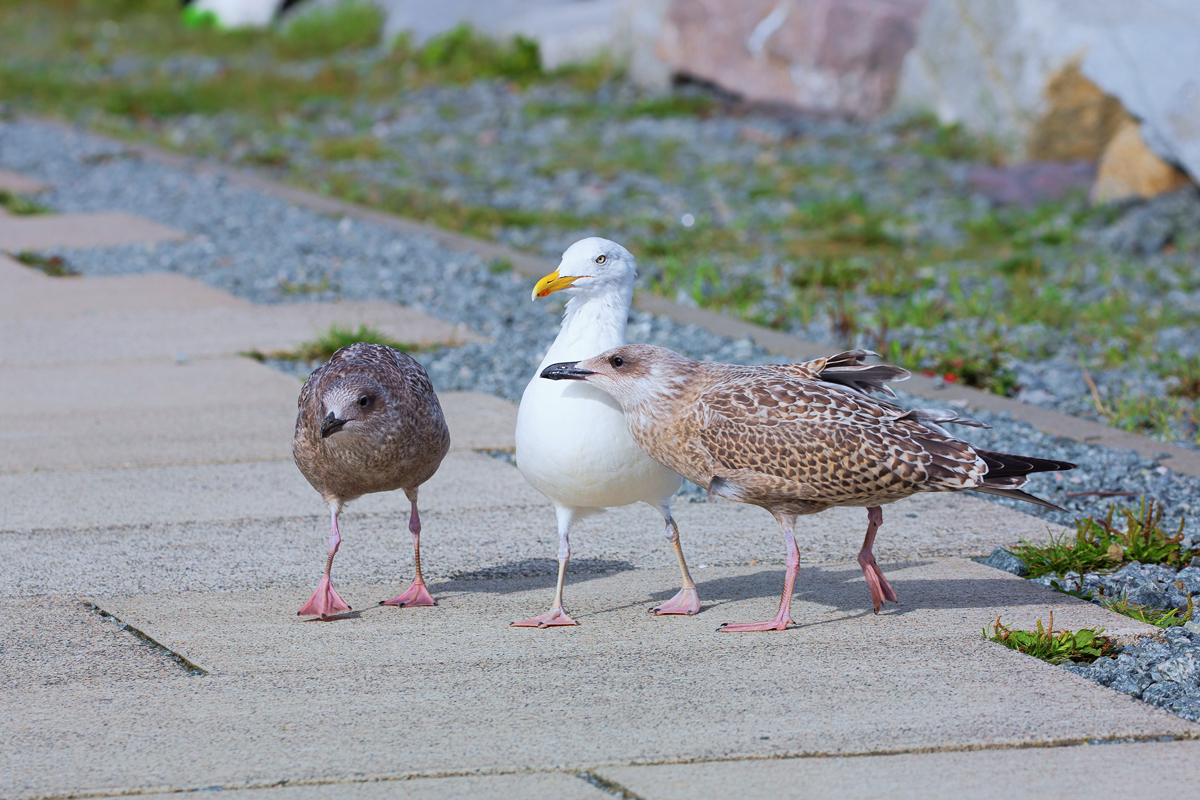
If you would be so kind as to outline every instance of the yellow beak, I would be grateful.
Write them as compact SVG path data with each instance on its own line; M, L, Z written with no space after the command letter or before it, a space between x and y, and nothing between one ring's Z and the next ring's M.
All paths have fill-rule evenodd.
M543 277L536 283L532 293L532 299L544 297L556 291L566 288L581 278L586 276L560 276L558 270Z

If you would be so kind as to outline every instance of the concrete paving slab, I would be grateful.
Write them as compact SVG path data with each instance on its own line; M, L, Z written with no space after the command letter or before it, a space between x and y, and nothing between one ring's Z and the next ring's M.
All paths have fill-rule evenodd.
M55 319L60 326L64 317L71 318L83 315L90 317L108 312L173 311L218 308L253 308L249 302L186 276L170 273L93 277L49 278L38 271L5 258L0 264L0 278L8 279L10 273L19 271L40 278L0 297L0 318L10 324L18 320Z
M612 800L612 794L595 787L576 775L561 773L540 773L535 774L474 776L381 781L308 786L288 786L277 788L228 791L221 794L222 800L369 800Z
M353 303L305 303L274 305L246 305L185 309L79 312L66 316L11 316L0 321L0 365L35 366L182 357L197 358L230 355L256 350L264 353L292 349L335 324L353 329L364 323L401 342L419 346L452 345L481 340L463 325L453 325L397 304L382 302Z
M124 593L301 585L315 579L323 560L328 523L321 501L290 462L276 462L0 475L0 479L0 594L89 592ZM555 575L557 538L552 509L509 464L472 453L452 453L421 493L424 568L428 577ZM897 562L934 556L979 554L1023 536L1037 541L1048 533L1039 519L964 496L915 497L888 508L876 552L886 571ZM698 576L708 566L735 564L781 565L784 552L774 520L760 509L727 502L680 505L676 509L690 563ZM338 580L366 582L399 581L411 574L411 551L406 530L408 508L402 492L368 496L352 504L342 518L343 545L336 565ZM675 560L662 534L661 517L646 505L616 509L583 522L572 537L571 574L637 567L671 567ZM842 563L858 551L864 530L864 513L857 509L837 509L805 521L798 538L804 563Z
M43 596L35 598L0 599L0 674L6 689L60 686L73 683L110 686L118 681L175 678L187 672L169 653L139 638L74 597Z
M0 190L21 194L34 194L50 188L48 184L40 182L10 170L0 169Z
M478 392L444 392L439 394L439 399L450 430L453 450L489 450L511 452L515 450L515 431L518 405L498 397Z
M0 285L6 287L5 298L32 290L37 288L38 285L52 280L40 272L21 263L0 252Z
M85 362L37 367L9 367L0 389L0 473L48 470L289 459L301 381L241 357L187 361ZM482 393L447 393L443 399L455 449L512 449L516 406ZM54 402L31 402L31 397L54 398Z
M1064 623L1128 622L1075 599L1050 593L972 563L954 560L914 566L895 576L905 607L877 616L864 611L865 590L854 566L805 569L796 610L798 627L786 633L742 636L714 632L717 622L761 613L779 588L778 570L737 569L703 580L703 590L721 607L692 618L655 619L643 609L673 577L670 570L634 571L571 582L571 609L584 624L569 630L510 629L507 621L546 605L547 580L462 581L433 609L367 607L344 622L302 622L295 617L295 590L102 599L99 604L215 673L211 676L13 690L0 695L0 794L6 796L344 780L488 771L578 769L668 761L843 754L1062 743L1112 737L1197 736L1199 727L1054 667L978 638L979 626L1000 612L1016 622L1054 610ZM393 586L346 586L350 595L372 600Z
M300 382L242 357L193 361L182 365L166 361L124 362L8 369L0 388L0 472L291 458L290 447Z
M1028 800L1054 800L1090 793L1097 787L1136 787L1137 795L1160 798L1192 796L1196 792L1195 767L1200 755L1200 742L1176 741L1073 746L1065 747L915 754L853 758L778 759L698 764L603 768L597 773L643 800L692 800L696 798L735 797L741 800L774 800L784 797L800 800L835 798L842 800L925 800L929 798L952 798L956 800L988 800L999 797L1019 797Z
M187 236L183 232L125 212L101 212L26 216L11 216L0 219L0 249L9 253L50 248L77 248L111 246L132 243L143 243L184 240Z
M574 638L572 653L598 657L624 649L703 650L728 667L727 680L734 680L738 662L784 652L805 653L804 668L819 668L822 660L856 666L847 673L866 674L874 651L929 653L934 641L955 649L949 660L985 661L996 653L980 636L981 627L1001 615L1009 624L1030 625L1054 612L1056 628L1102 627L1126 643L1160 632L1156 628L964 559L933 559L894 566L891 579L903 603L874 616L861 572L854 563L805 566L798 578L793 614L796 625L785 634L743 637L715 632L723 621L768 618L776 609L783 574L775 568L741 567L711 568L696 582L707 602L701 614L688 618L659 618L644 612L675 579L668 568L589 575L569 582L568 607L582 626L555 633ZM530 658L550 658L563 653L559 645L508 627L508 623L547 603L553 577L440 581L437 609L394 609L375 605L394 587L347 583L340 593L358 611L330 624L296 619L296 610L311 592L306 587L220 592L182 592L92 599L99 607L215 675L302 674L335 662L345 669L394 667L413 652L405 637L422 637L423 658L480 658L514 647ZM229 617L239 619L235 630L226 623Z

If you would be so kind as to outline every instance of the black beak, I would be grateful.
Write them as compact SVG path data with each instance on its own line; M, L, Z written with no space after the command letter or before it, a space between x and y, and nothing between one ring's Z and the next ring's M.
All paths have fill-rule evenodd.
M591 371L575 368L579 362L563 362L548 366L540 373L540 377L552 380L583 380L587 377L596 373Z
M321 437L325 438L338 431L346 424L347 420L337 418L334 412L330 412L323 420L321 426Z

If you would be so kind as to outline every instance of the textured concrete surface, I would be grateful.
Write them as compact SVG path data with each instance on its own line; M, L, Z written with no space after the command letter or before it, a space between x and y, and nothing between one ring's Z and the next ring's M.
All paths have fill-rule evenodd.
M166 360L8 368L5 381L0 382L0 472L289 458L300 382L245 358L233 357L176 363Z
M612 794L595 787L576 775L561 773L431 778L363 783L339 783L323 785L228 791L221 794L222 800L366 800L611 800Z
M7 796L172 786L181 788L489 771L571 769L672 760L859 753L1063 742L1094 738L1195 735L1200 728L1032 658L980 640L978 629L997 614L1022 623L1053 605L1065 624L1131 624L1093 606L1022 583L971 562L952 560L912 566L893 575L904 606L875 617L866 610L866 592L855 567L805 568L795 609L798 627L782 634L742 635L715 633L717 623L771 613L780 581L779 570L731 569L701 579L711 607L694 618L655 618L643 609L674 582L673 570L638 570L571 581L569 603L582 626L548 631L509 628L507 622L546 605L550 581L540 578L437 584L438 608L403 610L373 605L396 586L345 585L345 596L362 610L332 623L299 621L294 612L309 588L95 599L101 607L212 673L87 687L79 683L6 691L0 701L6 743L0 755L0 794Z
M515 436L517 405L498 397L477 392L441 392L439 399L451 433L451 446L453 450L491 450L511 452L515 450Z
M44 190L49 187L45 184L8 170L0 169L0 190L21 194L35 193Z
M250 308L251 304L232 295L186 276L166 273L121 276L54 278L12 260L0 257L0 278L6 282L24 277L20 290L0 295L0 318L7 322L21 320L70 318L82 315L90 316L107 312L174 311L216 308Z
M328 523L322 502L289 461L0 475L0 589L0 594L71 592L120 593L251 588L308 583L322 565ZM421 493L423 565L431 579L463 575L491 576L554 575L557 538L552 508L509 464L474 453L452 453ZM965 495L910 498L887 509L875 552L887 571L897 562L951 555L978 555L1022 537L1037 539L1047 535L1042 521ZM760 509L728 502L708 504L680 503L675 511L689 561L697 576L713 565L760 563L778 572L784 553L776 524ZM342 516L343 543L335 568L340 581L397 581L411 573L411 551L405 527L408 509L403 493L386 493L356 500ZM616 509L584 521L572 537L571 574L616 569L672 566L675 560L662 534L661 517L646 505ZM837 509L805 519L797 535L804 563L844 563L859 551L866 520L861 509Z
M8 368L0 392L0 473L33 471L290 459L300 381L248 359L233 357L177 362L162 360ZM512 449L515 411L504 400L476 393L445 394L445 410L455 449ZM30 395L30 386L37 386L36 398Z
M776 800L782 796L796 800L879 800L923 800L934 797L962 800L988 800L999 797L1019 797L1028 800L1056 800L1116 787L1133 787L1161 798L1192 796L1196 790L1194 768L1200 756L1200 743L1192 741L1105 744L1067 747L893 755L856 758L802 758L600 769L597 774L639 797L663 800L727 797L742 800Z
M0 217L0 250L13 253L23 250L33 250L57 247L98 247L134 243L149 243L163 241L180 241L187 237L182 232L125 212L103 212L23 216Z
M259 306L223 306L202 308L100 312L77 311L68 316L38 316L6 315L0 323L0 365L86 364L104 361L186 357L197 358L252 352L290 351L336 324L353 330L363 323L401 342L417 345L458 344L479 339L462 328L396 304L380 302L357 303L305 303Z
M166 651L151 645L75 597L41 596L0 599L0 670L6 691L45 688L75 684L94 687L130 680L153 680L178 677L182 668Z

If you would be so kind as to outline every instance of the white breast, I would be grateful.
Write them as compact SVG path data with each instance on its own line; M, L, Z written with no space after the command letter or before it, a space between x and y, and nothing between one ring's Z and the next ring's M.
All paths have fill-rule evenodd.
M642 501L658 505L678 491L682 478L648 457L630 437L621 407L608 394L578 381L551 381L535 375L523 393L516 428L516 464L529 483L557 504L574 508L623 506ZM623 344L629 303L580 302L577 297L569 307L561 332L538 368L538 372L551 363L582 360Z

